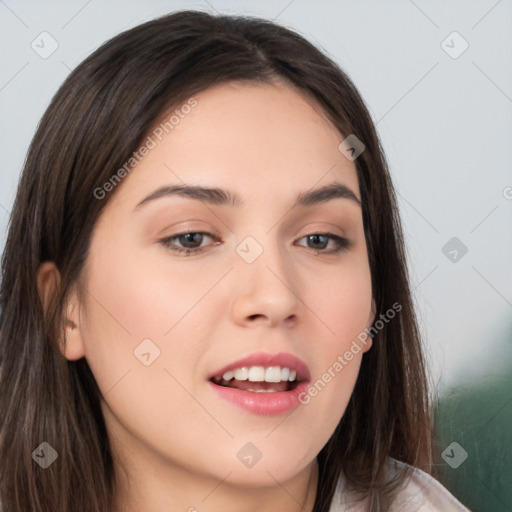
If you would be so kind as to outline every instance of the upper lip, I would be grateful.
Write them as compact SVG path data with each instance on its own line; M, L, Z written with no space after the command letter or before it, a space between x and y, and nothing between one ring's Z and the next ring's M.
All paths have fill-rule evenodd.
M216 371L209 375L208 380L221 376L228 371L244 367L262 366L266 368L278 366L282 368L288 367L291 370L295 370L297 374L297 380L300 382L307 381L311 378L308 366L300 359L292 354L283 352L277 353L258 352L235 361Z

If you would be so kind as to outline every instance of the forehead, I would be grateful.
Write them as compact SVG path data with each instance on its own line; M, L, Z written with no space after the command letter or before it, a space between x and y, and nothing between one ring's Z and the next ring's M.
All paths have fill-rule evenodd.
M359 195L357 176L354 163L346 158L337 148L344 138L326 117L318 105L312 100L286 84L229 83L212 87L194 96L193 100L174 107L161 116L143 143L151 142L151 148L123 181L120 197L136 204L142 195L159 186L189 184L234 189L244 198L260 193L275 193L276 200L288 193L295 195L308 189L330 183L335 180L342 182Z

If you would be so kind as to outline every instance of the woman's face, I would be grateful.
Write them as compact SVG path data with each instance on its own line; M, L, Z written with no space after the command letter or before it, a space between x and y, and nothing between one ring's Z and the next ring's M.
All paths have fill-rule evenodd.
M214 87L194 97L197 103L191 108L177 108L179 120L149 134L153 141L132 171L119 183L95 227L83 277L79 313L67 342L66 357L73 360L85 355L104 397L103 412L117 452L134 471L150 471L154 476L184 472L217 479L254 487L288 480L312 463L339 423L352 392L366 345L359 342L360 351L354 350L354 340L373 320L371 283L355 164L338 149L343 138L309 101L287 86L231 84ZM188 186L223 190L215 193L197 190L196 198L172 192L172 187ZM331 193L313 194L315 190L335 185ZM236 201L224 200L229 193Z

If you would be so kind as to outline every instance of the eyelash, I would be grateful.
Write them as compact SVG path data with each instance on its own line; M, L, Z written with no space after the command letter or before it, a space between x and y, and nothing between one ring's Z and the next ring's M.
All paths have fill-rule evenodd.
M180 254L185 253L184 256L194 255L203 252L203 248L184 248L177 246L171 246L173 240L189 235L205 235L215 240L215 237L211 234L207 232L192 231L177 234L164 238L159 241L163 246L175 253ZM300 239L316 236L320 236L327 237L334 241L338 246L334 249L331 250L308 248L318 253L321 252L331 255L346 251L352 247L353 243L349 240L329 232L319 232L303 236Z

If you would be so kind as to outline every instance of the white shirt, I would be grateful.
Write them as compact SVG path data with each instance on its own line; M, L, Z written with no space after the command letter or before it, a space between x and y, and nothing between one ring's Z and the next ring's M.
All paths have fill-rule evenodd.
M417 468L413 468L412 476L406 481L393 502L389 512L471 512L463 505L445 488L436 480L426 473ZM341 478L336 489L332 504L328 512L364 512L367 504L367 499L356 503L345 491L345 486L344 479ZM407 466L398 461L392 460L396 465Z

